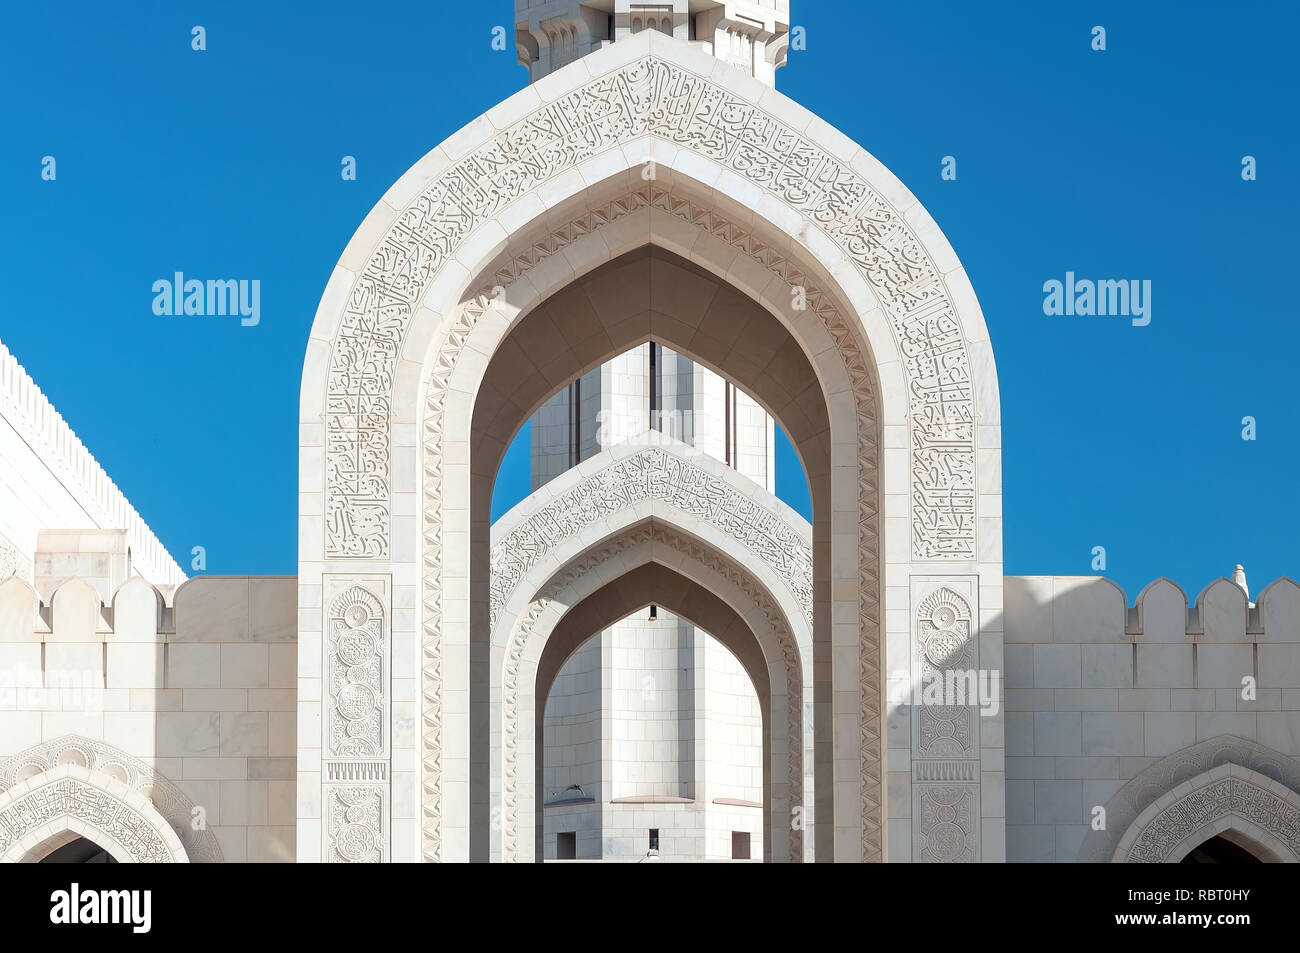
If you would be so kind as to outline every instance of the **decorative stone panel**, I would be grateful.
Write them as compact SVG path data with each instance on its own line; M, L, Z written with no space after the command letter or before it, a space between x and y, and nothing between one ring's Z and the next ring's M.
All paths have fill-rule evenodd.
M330 576L325 577L327 595L323 667L326 696L322 728L325 858L330 862L383 862L389 857L392 699L391 686L391 584L389 576Z
M980 821L978 785L944 784L921 785L916 800L915 852L917 861L945 863L972 862L978 860L978 833Z
M955 672L974 672L976 652L972 634L971 610L966 600L946 586L932 591L920 604L917 611L916 649L922 687L932 680L941 681ZM918 735L912 758L977 758L979 744L976 714L969 706L923 704L914 708Z
M327 785L326 800L328 842L326 856L328 862L359 863L380 863L388 860L388 789L385 785L349 784Z
M386 723L388 667L383 608L378 598L358 585L333 600L329 614L327 655L329 703L327 718L327 751L332 758L381 758L386 754L388 734Z
M17 547L4 535L0 534L0 582L17 575L26 580L30 581L30 566L24 565L31 560L26 560Z
M933 686L954 687L959 676L965 688L978 690L977 576L937 576L912 578L913 636L911 643L911 697L902 700L911 710L912 817L913 859L920 862L972 862L979 859L980 809L980 734L978 697L968 698L969 704L949 704L957 699L944 698L942 704L933 702Z

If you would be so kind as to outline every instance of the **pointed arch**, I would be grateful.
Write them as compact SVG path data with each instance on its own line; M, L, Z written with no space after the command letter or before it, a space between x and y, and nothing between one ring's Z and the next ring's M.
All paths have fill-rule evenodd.
M1272 862L1300 862L1300 793L1242 765L1227 763L1201 773L1161 796L1141 813L1124 833L1114 855L1114 862L1178 862L1207 839L1230 831L1262 860Z
M90 838L120 863L186 863L189 859L176 833L148 799L119 780L76 764L62 764L23 781L0 794L0 862L37 861L72 835Z
M1091 830L1080 847L1080 862L1160 862L1180 860L1192 849L1213 835L1233 829L1255 844L1265 844L1272 856L1300 861L1300 761L1258 743L1227 734L1184 748L1156 762L1126 783L1104 806L1105 830Z
M826 658L823 728L836 745L832 759L821 764L836 860L880 860L885 851L882 631L899 650L909 640L907 587L882 585L886 563L902 579L917 560L929 571L981 576L990 607L1000 606L1001 540L997 382L987 330L962 266L922 206L877 160L796 104L675 39L647 32L591 54L504 102L421 160L384 196L349 244L323 295L305 364L302 397L301 647L315 644L320 582L325 573L420 572L421 853L428 860L474 857L472 828L484 819L465 766L476 764L470 657L483 649L482 569L465 552L478 528L466 502L474 493L466 432L482 374L520 314L628 245L661 245L731 283L782 321L817 372L829 421L825 505L813 507L820 593L814 631ZM602 202L670 181L677 193L590 235L582 219ZM537 245L517 242L538 225L554 226ZM322 741L303 735L300 754L313 758ZM490 280L503 270L521 272L508 283ZM304 698L319 688L305 675Z
M812 803L814 780L804 765L811 761L813 733L803 700L811 691L811 660L804 661L799 643L810 644L806 620L788 620L766 589L738 563L673 525L649 519L600 540L568 562L543 583L519 615L497 627L500 643L493 646L492 669L501 679L493 694L502 700L493 710L494 762L502 765L498 783L502 821L498 852L502 859L532 859L535 792L532 767L539 763L534 750L549 685L567 657L589 636L653 601L702 628L732 650L749 674L764 710L767 846L773 857L798 861L811 858L802 830L792 830L788 820L795 805ZM564 633L558 653L549 642L558 633Z
M67 767L90 773L93 785L120 785L142 798L173 832L190 862L204 863L223 862L224 858L217 838L206 823L196 823L204 818L183 790L148 763L109 744L74 734L68 734L36 745L0 761L0 794L7 795Z

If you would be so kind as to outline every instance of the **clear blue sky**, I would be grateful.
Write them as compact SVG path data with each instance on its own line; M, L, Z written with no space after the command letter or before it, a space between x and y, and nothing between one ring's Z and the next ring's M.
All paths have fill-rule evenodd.
M1089 574L1092 546L1106 546L1109 574L1133 597L1147 581L1166 574L1194 593L1242 561L1255 591L1281 574L1300 576L1297 272L1297 4L1278 2L792 3L809 43L778 76L778 87L866 146L924 202L963 260L984 308L998 360L1004 425L1005 563L1007 574ZM353 231L386 188L426 151L527 81L513 54L490 50L490 28L512 21L511 2L240 3L9 4L0 27L3 111L0 335L185 568L191 546L206 546L209 572L292 573L296 565L297 403L304 345L325 280ZM153 315L151 283L178 270L194 277L261 279L261 324ZM1152 280L1152 324L1137 329L1121 318L1045 317L1042 284L1071 270L1081 277ZM801 477L788 453L778 463L778 491L799 506ZM502 474L502 504L527 488L520 456L512 453ZM190 28L206 26L208 51L190 50ZM1107 52L1090 50L1092 26L1107 27ZM1257 156L1258 181L1241 180L1241 158ZM357 181L340 179L342 156L357 157ZM1240 439L1244 415L1258 419L1258 440ZM940 180L941 158L957 158L957 180ZM41 158L55 156L57 180L41 181Z

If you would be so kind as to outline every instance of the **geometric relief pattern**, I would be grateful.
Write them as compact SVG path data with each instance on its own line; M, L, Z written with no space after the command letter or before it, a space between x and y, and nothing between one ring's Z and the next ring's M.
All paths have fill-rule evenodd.
M1300 811L1273 793L1243 778L1232 776L1215 781L1192 792L1163 810L1143 828L1129 852L1127 861L1133 863L1162 863L1167 861L1170 853L1184 841L1210 824L1225 817L1235 816L1250 821L1282 840L1296 855L1300 856Z
M974 400L969 357L949 290L912 228L856 171L771 114L708 79L649 55L599 78L522 119L458 161L405 208L370 257L350 290L331 356L326 392L326 556L380 558L390 553L391 467L388 426L396 364L408 323L430 283L476 228L549 180L591 158L645 135L713 159L780 200L837 244L872 287L889 320L906 372L912 449L912 549L918 559L974 557Z
M976 839L975 826L979 820L974 785L925 785L918 798L919 812L917 853L920 861L934 863L958 863L973 862L976 858Z
M669 213L727 243L792 286L803 288L807 305L833 339L850 381L855 402L859 480L858 560L859 584L859 755L862 781L861 796L862 861L879 862L883 854L881 793L879 555L876 409L874 375L857 335L830 296L822 291L783 251L704 205L648 184L626 196L608 202L549 232L506 264L464 304L432 365L424 419L423 562L423 770L424 858L431 861L439 860L441 803L439 763L441 748L441 603L442 435L448 383L466 339L492 302L495 288L506 288L534 267L576 240L641 209L650 207Z
M520 618L507 646L503 683L503 847L506 861L518 859L519 831L519 674L524 652L538 620L553 600L576 580L625 552L650 542L664 545L715 572L740 589L761 613L780 647L786 678L787 712L787 788L790 807L800 803L803 797L802 678L797 645L779 608L750 575L714 551L660 524L637 527L596 547L548 581ZM790 862L803 862L803 830L796 826L790 832Z
M0 794L19 783L63 765L75 765L112 778L144 796L174 830L191 863L221 863L224 858L215 834L205 825L195 830L194 803L177 785L157 772L145 762L103 743L77 735L65 735L38 745L0 761Z
M120 844L134 863L173 863L172 853L164 839L134 808L106 791L75 777L64 777L38 787L0 812L0 855L32 831L65 817L73 818L107 835Z
M328 751L330 756L341 758L379 758L385 755L386 657L383 610L380 600L360 586L354 586L331 602L329 615L328 672L330 703L328 711Z
M529 568L564 541L574 537L585 527L647 500L660 500L721 530L767 563L789 585L810 623L813 615L813 569L811 546L778 514L733 488L729 483L661 448L645 448L596 472L537 511L491 548L491 623L494 628L500 612Z
M971 707L948 704L924 704L926 685L944 685L948 673L973 673L973 653L971 611L967 601L950 589L942 586L924 599L917 609L917 647L921 665L921 704L914 707L920 726L916 757L955 758L976 756Z
M385 828L385 811L386 789L383 785L328 785L326 789L326 803L328 839L327 863L378 863L387 861L387 836Z

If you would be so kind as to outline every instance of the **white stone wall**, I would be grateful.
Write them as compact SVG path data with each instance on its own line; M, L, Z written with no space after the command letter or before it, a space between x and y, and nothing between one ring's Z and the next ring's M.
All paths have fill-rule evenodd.
M710 636L661 608L652 622L645 611L616 624L582 646L564 665L548 697L545 725L544 801L555 805L545 808L544 856L556 858L558 831L576 831L578 859L631 860L646 856L649 829L660 830L660 856L666 859L725 859L731 857L731 830L749 831L753 856L762 857L762 722L756 694L740 663ZM592 803L562 803L584 796ZM717 799L749 803L716 803Z
M1285 578L1266 588L1255 605L1226 577L1207 586L1189 608L1185 593L1169 580L1158 580L1144 589L1133 608L1116 585L1097 577L1008 577L1005 586L1007 860L1074 862L1095 814L1128 781L1167 756L1208 740L1233 736L1268 747L1283 762L1300 757L1300 587ZM1252 678L1258 688L1253 701L1242 697L1245 678Z
M701 726L697 735L704 750L696 755L706 766L702 794L711 804L717 799L738 800L761 804L763 797L762 757L763 753L762 722L754 689L747 674L727 649L711 637L704 640L702 665L703 683L697 691L695 717ZM759 837L760 829L755 827L755 836ZM720 813L733 813L719 809Z
M603 632L580 647L557 675L547 703L543 730L546 755L543 766L543 788L539 795L544 807L544 829L543 858L557 858L557 831L575 831L576 859L594 859L603 856L603 810L609 799L610 781L608 773L612 743L610 700L611 696L610 631Z
M694 738L696 733L694 697L695 633L693 626L665 612L652 621L645 612L624 620L614 627L612 666L613 692L613 751L612 798L652 795L694 798L695 790Z
M106 765L120 752L164 778L153 800L160 810L177 807L162 785L174 786L188 802L179 822L168 816L183 844L201 849L201 833L186 825L198 807L226 862L294 860L295 851L296 786L295 777L297 649L296 580L292 577L203 577L181 586L170 605L160 591L137 579L124 584L106 605L93 586L81 579L67 580L45 602L24 582L14 578L0 585L0 760L68 738L50 757L84 758L78 750L103 750Z

